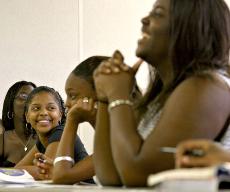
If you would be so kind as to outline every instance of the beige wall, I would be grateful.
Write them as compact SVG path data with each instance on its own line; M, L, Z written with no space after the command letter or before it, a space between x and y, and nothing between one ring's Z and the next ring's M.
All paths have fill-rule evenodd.
M80 0L80 39L80 60L84 59L89 56L97 54L102 55L106 55L111 56L115 49L119 49L123 53L125 57L125 61L131 66L137 59L135 56L135 51L137 43L137 40L140 36L141 32L141 26L140 19L148 13L151 9L153 0L115 0ZM86 141L86 147L92 151L93 137L93 129L89 129L85 123L80 130L80 134L82 138ZM144 82L147 76L140 73L138 78L144 79L139 82Z
M140 19L149 12L153 4L153 0L38 0L0 0L0 66L1 70L0 81L0 109L2 109L2 103L8 87L18 80L29 80L34 82L38 85L46 85L56 88L65 99L64 87L65 79L78 62L89 56L96 54L105 55L111 55L115 49L120 49L124 55L128 64L132 65L136 60L135 54L136 42L140 35ZM84 142L90 153L92 152L93 131L86 123L81 127L80 134ZM138 76L139 82L146 82L145 67ZM226 1L230 6L230 0ZM145 87L145 83L141 86Z

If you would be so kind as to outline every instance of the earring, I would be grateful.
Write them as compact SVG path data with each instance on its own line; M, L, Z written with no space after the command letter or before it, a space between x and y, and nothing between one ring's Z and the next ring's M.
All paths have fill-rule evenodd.
M26 123L25 126L27 130L31 129L31 127L29 123Z
M59 120L58 123L59 127L61 124L61 120Z
M14 115L13 116L13 112L8 111L7 114L8 119L13 119Z

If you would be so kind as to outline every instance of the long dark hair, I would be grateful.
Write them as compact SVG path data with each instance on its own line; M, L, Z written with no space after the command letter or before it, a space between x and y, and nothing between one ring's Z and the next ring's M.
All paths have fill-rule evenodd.
M15 98L18 92L23 86L27 86L29 85L34 88L37 86L34 83L26 81L19 81L17 82L11 86L7 92L7 93L4 100L2 112L2 123L4 127L5 131L10 130L14 130L15 128L14 123L14 119L12 118L8 118L10 117L9 115L13 114L13 106ZM30 131L29 129L28 131ZM25 128L26 130L26 127Z
M192 75L198 75L207 74L206 71L218 70L222 70L229 74L229 60L230 38L230 15L229 8L223 0L170 0L170 49L169 53L172 59L174 78L172 82L167 87L163 87L163 84L157 72L155 74L155 80L150 91L147 100L143 103L145 104L157 98L157 99L161 107L173 89L183 80Z

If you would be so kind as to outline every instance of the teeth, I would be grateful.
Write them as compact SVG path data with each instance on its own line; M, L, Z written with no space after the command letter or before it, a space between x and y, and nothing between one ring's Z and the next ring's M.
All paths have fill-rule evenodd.
M47 120L41 120L38 122L45 123L50 122Z

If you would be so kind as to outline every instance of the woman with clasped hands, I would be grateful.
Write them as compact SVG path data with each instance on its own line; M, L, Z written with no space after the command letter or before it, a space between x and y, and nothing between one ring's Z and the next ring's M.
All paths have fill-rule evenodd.
M139 40L136 55L154 68L155 72L155 79L151 88L145 97L145 101L138 106L140 116L135 116L133 103L130 99L130 95L134 82L134 76L137 67L129 68L124 62L122 54L116 51L112 58L102 63L96 71L94 77L99 104L97 116L94 150L94 163L97 176L102 185L146 186L147 175L174 168L174 158L172 154L165 154L160 151L161 147L175 147L179 142L191 138L205 138L213 140L219 140L227 145L229 142L224 141L229 138L219 136L226 130L230 113L229 80L228 68L230 40L230 15L228 7L223 0L191 0L187 1L173 0L157 0L149 14L141 20L142 24L142 36Z

